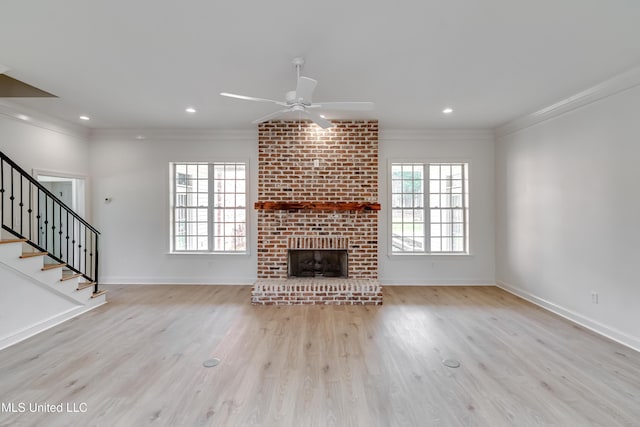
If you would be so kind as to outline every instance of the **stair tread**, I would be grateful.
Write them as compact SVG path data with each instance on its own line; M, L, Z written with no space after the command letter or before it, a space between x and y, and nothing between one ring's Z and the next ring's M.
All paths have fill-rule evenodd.
M67 265L65 264L47 264L43 266L42 271L45 271L57 268L61 268Z
M86 288L95 286L95 282L86 282L78 284L78 286L76 290L82 290Z
M4 240L0 240L0 244L21 243L29 241L26 239L2 239Z
M19 257L22 259L40 256L45 256L49 254L46 252L25 252Z
M65 281L70 280L75 278L80 277L83 275L79 273L73 273L75 274L63 275L63 277L59 280L61 281Z
M94 292L91 297L92 298L96 298L107 293L108 291L106 290L102 290L96 293Z

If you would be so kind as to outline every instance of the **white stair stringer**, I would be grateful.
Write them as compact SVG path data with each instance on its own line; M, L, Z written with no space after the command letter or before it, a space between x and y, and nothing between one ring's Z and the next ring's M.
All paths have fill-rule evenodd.
M63 268L55 268L42 271L46 256L39 256L20 258L23 250L30 247L20 242L0 243L0 292L2 296L0 303L0 349L7 347L105 303L107 298L105 294L92 298L94 287L90 286L77 291L81 277L76 277L62 281Z

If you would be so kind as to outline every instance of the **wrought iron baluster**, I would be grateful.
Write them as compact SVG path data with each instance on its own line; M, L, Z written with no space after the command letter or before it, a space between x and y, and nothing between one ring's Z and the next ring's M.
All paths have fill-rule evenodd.
M66 255L68 262L69 260L68 265L71 265L71 263L69 259L69 211L67 211L66 214L66 234L65 238L66 242Z
M86 272L87 270L87 231L88 231L85 226L84 239L84 269L81 271Z
M1 202L2 202L0 206L1 207L0 214L0 225L4 225L4 212L5 200L4 175L4 159L0 159L0 188Z
M48 197L45 193L44 219L45 217L44 226L44 237L45 249L48 250L48 228L47 230L48 222Z
M98 277L99 269L98 270L99 263L98 265L99 259L99 247L98 243L99 239L99 236L96 232L95 237L96 237L95 256L95 269L93 277L95 282L94 289L94 293L98 293Z
M20 200L19 204L20 210L20 234L23 235L23 209L24 205L23 200L23 178L20 174Z
M28 206L29 226L29 240L33 240L33 226L32 228L33 218L32 200L33 194L33 186L30 182L29 185L29 195Z
M75 246L76 242L75 235L75 219L71 222L73 222L72 227L72 252L71 257L73 264L74 268L76 266L75 261Z
M52 236L51 242L50 249L47 248L50 253L55 255L56 243L55 241L56 237L56 222L55 215L56 217L55 202L56 204L55 199L52 198L51 205L52 216L51 221L52 225L51 230L51 238Z
M63 225L62 218L62 205L59 205L59 233L58 231L59 237L59 248L60 258L65 259L63 258L62 245L62 236L63 232L62 229Z
M90 234L89 255L89 264L87 268L87 274L93 277L93 252L94 248L93 243L93 238L94 234L92 233Z
M37 194L37 213L36 217L37 221L37 242L38 246L41 246L41 240L42 228L41 222L42 214L41 216L40 197L41 190L38 187Z
M10 195L11 221L11 229L15 229L14 222L14 198L15 200L14 193L14 169L15 168L11 167L11 191Z

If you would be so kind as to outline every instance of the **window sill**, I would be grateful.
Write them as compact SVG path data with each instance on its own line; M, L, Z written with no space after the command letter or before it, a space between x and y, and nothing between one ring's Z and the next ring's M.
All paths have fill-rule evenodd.
M172 251L165 253L168 255L177 255L198 256L196 255L205 256L216 256L220 255L227 256L248 256L251 254L248 252L192 252L177 252Z
M472 258L475 256L470 253L408 253L388 253L387 256L389 258L416 257L421 257L443 259L451 259Z

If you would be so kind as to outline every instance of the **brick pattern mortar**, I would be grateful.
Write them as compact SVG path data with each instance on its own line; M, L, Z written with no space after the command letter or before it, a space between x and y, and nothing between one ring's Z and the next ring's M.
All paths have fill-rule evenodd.
M309 122L272 121L259 125L258 134L259 161L258 168L258 201L265 202L378 202L378 121L335 121L336 127L324 130ZM297 237L341 236L348 240L349 279L377 280L378 260L378 213L374 211L355 212L343 211L280 211L258 210L258 279L287 279L287 252L289 238Z

